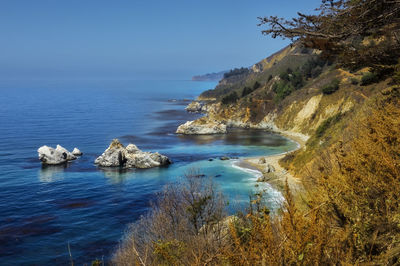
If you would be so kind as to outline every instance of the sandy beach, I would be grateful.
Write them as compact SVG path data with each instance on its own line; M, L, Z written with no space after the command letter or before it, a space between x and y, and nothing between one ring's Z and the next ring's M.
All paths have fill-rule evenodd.
M287 153L282 153L282 154L262 156L252 157L246 158L237 163L237 166L254 170L258 170L262 173L264 182L268 182L272 186L282 192L283 192L286 180L288 181L288 184L293 194L298 194L298 192L303 190L301 181L286 170L279 164L279 160L283 158ZM278 132L282 135L294 141L298 144L298 149L302 149L307 141L307 136L302 135L290 132ZM267 173L266 168L273 167L274 171Z

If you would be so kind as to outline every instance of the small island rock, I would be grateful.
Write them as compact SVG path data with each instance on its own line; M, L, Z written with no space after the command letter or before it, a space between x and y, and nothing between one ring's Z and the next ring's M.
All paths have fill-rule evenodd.
M66 157L67 161L75 160L77 157L70 152L66 149L63 147L59 145L57 145L56 148L56 150L61 151L61 152L66 154L67 158Z
M83 154L79 149L75 147L72 152L73 155L77 156L81 156Z
M161 166L170 164L171 160L167 157L158 153L142 152L135 144L130 144L126 147L120 143L118 139L114 139L104 153L95 160L95 164L105 167L113 167L136 168L149 168Z
M39 160L41 160L44 165L56 165L65 163L69 161L77 159L76 158L76 156L75 156L63 147L59 145L58 144L55 150L54 148L44 145L37 150Z

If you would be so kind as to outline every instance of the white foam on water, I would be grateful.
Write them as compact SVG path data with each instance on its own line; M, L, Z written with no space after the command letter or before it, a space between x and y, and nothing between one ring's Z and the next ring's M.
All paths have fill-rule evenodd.
M259 186L259 190L266 193L267 195L268 201L273 204L275 208L279 208L285 200L281 192L273 188L269 183L265 182L257 182ZM263 175L261 171L244 167L239 166L238 163L241 161L237 160L236 160L231 163L232 167L240 170L244 172L249 173L254 177L249 179L255 183L257 183L256 182L258 178L262 177Z
M237 164L241 161L237 160L234 160L231 165L232 167L240 170L244 172L252 174L254 178L250 178L255 181L259 178L263 176L262 172L258 170L246 168L247 167L242 167Z

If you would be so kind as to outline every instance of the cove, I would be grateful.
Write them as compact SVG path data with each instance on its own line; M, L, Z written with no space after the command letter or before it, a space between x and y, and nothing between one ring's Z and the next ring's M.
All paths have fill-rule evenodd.
M240 158L286 152L296 147L296 143L280 136L259 130L232 129L227 135L199 136L182 136L173 134L179 124L199 117L199 115L186 113L183 108L202 91L213 88L216 84L211 82L112 80L35 80L37 81L1 82L2 95L0 102L0 261L4 264L67 264L69 260L68 249L69 243L75 264L88 263L95 259L108 258L122 236L127 225L135 221L149 209L149 204L165 184L176 181L188 171L196 170L208 177L213 177L229 202L229 207L232 212L246 206L250 194L254 192L257 173L235 166L236 160L221 161L219 157L224 156ZM139 170L120 171L116 169L101 169L93 164L95 158L103 152L114 137L126 144L133 143L145 151L157 151L168 156L175 162L168 167ZM42 145L56 146L58 143L68 149L78 147L84 154L81 158L64 166L42 167L37 157L36 149ZM280 199L279 193L265 185L269 207L276 207Z

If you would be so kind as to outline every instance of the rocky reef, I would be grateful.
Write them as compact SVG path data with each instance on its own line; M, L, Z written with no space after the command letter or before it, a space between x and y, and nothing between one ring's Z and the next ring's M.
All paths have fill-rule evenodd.
M177 134L194 135L198 135L219 134L225 134L227 131L227 127L224 123L214 120L210 120L205 117L206 118L202 118L192 121L187 121L186 123L179 126L176 132Z
M55 149L51 147L45 145L40 147L37 151L39 160L45 165L57 165L65 163L74 160L79 156L83 154L76 148L74 148L73 153L69 152L68 150L63 147L59 145L57 145Z
M144 152L139 149L136 145L130 144L125 147L118 139L114 139L109 146L104 152L104 153L95 160L95 164L104 167L112 167L135 168L139 168L144 169L167 165L172 163L170 159L166 156L162 155L158 153Z

